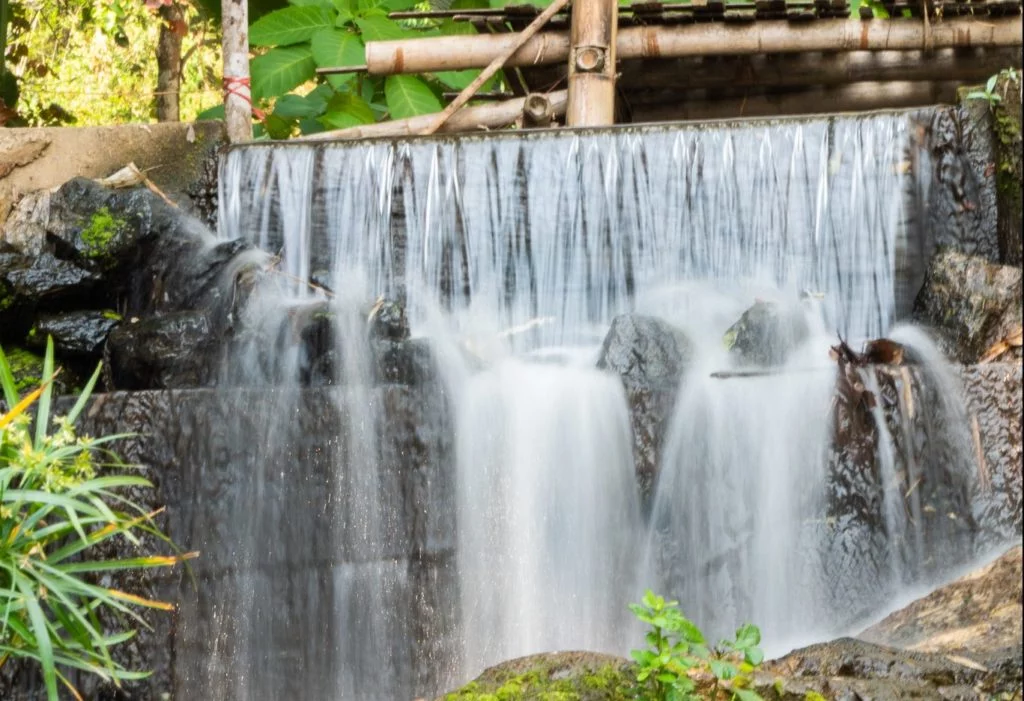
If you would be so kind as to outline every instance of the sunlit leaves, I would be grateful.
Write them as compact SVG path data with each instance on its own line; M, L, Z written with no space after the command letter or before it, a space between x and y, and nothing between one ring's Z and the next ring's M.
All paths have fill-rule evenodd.
M442 109L440 101L427 84L419 78L409 75L396 75L387 77L385 84L385 93L387 105L392 117L398 119L436 112Z
M632 650L631 655L637 664L635 697L644 701L663 701L667 699L682 701L696 701L702 697L695 694L696 685L690 675L690 670L696 669L708 672L716 679L715 683L731 701L761 701L761 697L750 689L750 674L763 658L760 648L760 630L755 626L746 623L738 629L734 640L724 641L715 649L709 649L701 630L681 613L677 601L669 601L647 589L640 604L630 604L629 608L638 620L651 626L645 636L646 649Z
M311 42L311 49L316 65L320 67L335 67L359 65L365 61L363 41L355 34L348 31L332 28L319 31L313 35ZM355 78L355 73L327 75L327 80L332 86L339 89Z
M344 93L339 93L328 103L326 113L317 120L325 127L331 129L339 129L373 123L375 119L375 115L369 105L360 97Z
M270 13L257 20L250 28L249 41L252 46L288 46L308 41L318 30L334 27L334 16L326 9L319 5L305 5L288 7Z
M252 60L251 64L252 76L252 91L255 98L262 98L284 94L314 77L316 66L311 49L307 46L276 48Z

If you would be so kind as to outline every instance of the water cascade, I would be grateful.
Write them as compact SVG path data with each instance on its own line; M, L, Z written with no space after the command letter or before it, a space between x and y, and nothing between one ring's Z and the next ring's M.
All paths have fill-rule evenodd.
M435 692L508 657L561 647L625 653L634 642L625 606L650 585L680 597L693 618L717 632L749 618L781 646L796 636L835 633L851 614L829 597L825 515L835 364L827 355L837 331L853 344L885 334L908 308L904 280L920 263L911 252L920 248L908 203L920 185L907 167L912 114L892 114L706 128L673 126L586 132L507 133L450 139L234 148L221 161L220 236L251 238L267 255L254 264L283 273L250 293L250 335L227 359L225 376L237 385L274 384L279 401L253 419L255 434L238 435L239 441L264 440L280 417L303 410L301 384L326 384L336 422L319 505L287 510L253 478L250 510L231 525L244 560L287 548L273 533L307 534L330 575L295 573L297 610L273 612L281 595L238 580L241 600L230 613L234 632L248 625L245 649L212 653L208 664L237 670L218 685L224 699L256 687L304 698L399 698ZM427 339L443 408L454 418L454 473L419 485L430 501L403 508L398 478L383 464L387 407L365 339L365 319L393 306L407 313L414 341ZM654 495L645 507L634 475L629 408L619 379L594 367L612 318L628 311L657 315L683 330L693 347L669 428ZM757 299L773 301L805 320L806 332L780 368L762 377L724 379L714 373L744 369L721 343L731 324ZM286 617L304 648L282 653L264 626ZM406 517L419 545L403 553ZM890 531L898 503L885 506Z

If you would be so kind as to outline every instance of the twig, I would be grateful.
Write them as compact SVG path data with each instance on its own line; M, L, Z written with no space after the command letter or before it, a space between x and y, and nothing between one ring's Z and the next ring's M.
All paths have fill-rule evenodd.
M429 135L434 133L461 107L470 100L483 84L499 71L508 59L542 28L554 15L568 4L568 0L555 0L520 33L515 42L493 60L438 116L436 120L423 130L422 135Z

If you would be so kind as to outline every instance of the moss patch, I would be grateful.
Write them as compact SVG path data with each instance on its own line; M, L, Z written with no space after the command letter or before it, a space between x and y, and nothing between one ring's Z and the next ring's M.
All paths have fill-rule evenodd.
M511 661L487 670L475 680L443 697L444 701L606 701L628 698L633 683L628 662L615 657L590 653L567 652L536 655Z
M15 388L19 394L23 394L39 386L41 382L43 363L42 357L22 348L16 347L9 349L3 349L13 377Z
M102 207L93 214L87 226L80 232L80 238L84 248L84 252L87 257L95 259L107 257L109 252L111 241L122 231L126 224L124 220L113 216L107 207Z

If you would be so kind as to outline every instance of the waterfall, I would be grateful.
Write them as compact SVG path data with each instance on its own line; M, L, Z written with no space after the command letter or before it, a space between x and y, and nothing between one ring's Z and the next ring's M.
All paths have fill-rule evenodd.
M269 435L280 416L300 410L293 389L318 371L334 387L339 439L324 508L283 514L256 490L249 520L296 519L328 540L329 587L312 575L306 584L326 593L301 612L316 654L300 661L309 684L274 685L272 639L253 627L240 667L252 688L301 689L304 698L396 698L434 692L505 658L559 647L625 652L638 642L625 609L649 585L682 599L689 615L718 634L748 618L781 640L811 632L832 632L820 573L830 409L836 374L827 354L836 330L853 343L885 334L909 305L899 294L905 269L912 269L907 191L917 183L906 167L910 115L894 113L803 121L758 122L720 127L676 126L317 144L259 144L228 150L221 163L220 237L250 239L267 253L257 264L277 272L276 283L251 291L249 330L227 361L228 382L289 387L275 413L261 418ZM429 338L455 422L453 493L415 506L427 514L453 508L453 587L438 583L440 616L453 615L455 650L431 659L427 676L412 672L411 648L435 644L408 627L404 607L422 604L411 574L424 555L402 552L402 526L389 507L390 476L380 465L382 412L364 341L366 311L379 297L403 304L415 338ZM698 349L677 397L648 520L635 481L627 399L617 378L594 369L599 346L615 315L633 311L658 315L682 328ZM798 310L811 331L778 374L740 381L711 376L738 366L722 345L723 333L758 298ZM316 315L329 315L336 330L312 345L330 349L331 369L310 368L302 355ZM233 610L235 628L264 615L270 604L238 582L251 596ZM249 542L239 552L278 549L277 541Z

